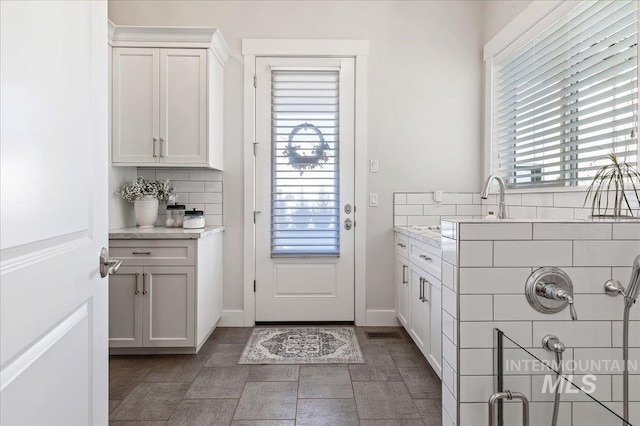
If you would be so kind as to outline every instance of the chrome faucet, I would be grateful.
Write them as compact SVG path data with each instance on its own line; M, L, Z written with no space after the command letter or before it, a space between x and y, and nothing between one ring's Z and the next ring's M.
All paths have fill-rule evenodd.
M498 219L506 219L505 196L505 183L503 179L499 176L494 174L489 176L486 181L484 188L481 194L481 199L487 199L489 194L490 186L493 180L497 181L499 185L499 206L497 216Z
M568 291L564 289L553 283L538 282L536 286L535 290L538 295L547 299L559 301L564 301L568 302L570 310L570 316L573 321L577 321L578 319L577 313L574 306L574 300L572 294Z

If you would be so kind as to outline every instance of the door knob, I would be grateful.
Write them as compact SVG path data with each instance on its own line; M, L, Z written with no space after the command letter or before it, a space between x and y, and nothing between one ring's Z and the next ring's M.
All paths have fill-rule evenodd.
M347 218L344 223L344 227L346 230L350 230L352 228L353 224L352 220L348 218Z
M100 274L102 278L103 278L110 274L115 274L122 264L122 260L114 259L108 257L108 251L106 247L103 247L100 252Z

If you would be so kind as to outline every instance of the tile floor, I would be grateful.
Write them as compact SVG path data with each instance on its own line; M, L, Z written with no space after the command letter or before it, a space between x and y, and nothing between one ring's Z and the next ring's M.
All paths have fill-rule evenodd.
M367 339L364 332L377 329L357 326L356 331L365 360L364 364L340 365L236 365L252 328L218 328L197 355L115 356L110 357L110 421L112 425L274 425L385 425L441 425L441 386L438 378L404 330L398 327L403 339Z

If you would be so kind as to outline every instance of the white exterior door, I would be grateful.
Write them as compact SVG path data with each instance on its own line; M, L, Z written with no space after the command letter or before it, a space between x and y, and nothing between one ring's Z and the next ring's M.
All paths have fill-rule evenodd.
M108 84L107 1L1 1L0 6L0 48L1 222L0 245L0 425L105 425L108 420L108 280L99 276L99 250L107 245Z
M256 322L324 321L354 321L354 140L354 58L256 58L256 136L257 140L255 198L256 212Z

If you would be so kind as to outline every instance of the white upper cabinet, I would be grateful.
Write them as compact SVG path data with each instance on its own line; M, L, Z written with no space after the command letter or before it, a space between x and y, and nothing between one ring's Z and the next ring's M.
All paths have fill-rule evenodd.
M112 164L131 166L163 166L223 168L223 111L224 65L230 53L219 31L214 28L172 28L111 26L112 64Z

